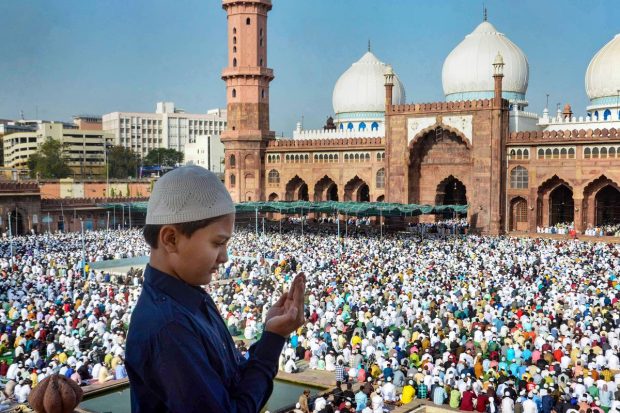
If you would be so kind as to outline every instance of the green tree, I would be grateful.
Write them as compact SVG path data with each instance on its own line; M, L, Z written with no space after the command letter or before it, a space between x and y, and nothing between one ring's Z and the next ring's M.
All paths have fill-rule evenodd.
M52 179L65 178L70 175L72 171L63 152L63 147L61 142L48 137L35 153L28 158L28 166L32 174L45 179Z
M122 179L126 179L129 177L136 177L138 167L140 163L139 156L130 149L120 145L109 147L107 157L110 178Z
M149 151L147 155L144 159L144 164L151 166L158 165L172 167L182 163L184 159L184 154L174 149L161 148L157 148Z

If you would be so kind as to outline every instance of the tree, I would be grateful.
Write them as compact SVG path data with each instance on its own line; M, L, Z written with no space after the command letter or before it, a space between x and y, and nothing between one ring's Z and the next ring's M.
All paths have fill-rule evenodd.
M129 177L136 177L138 167L140 163L138 155L130 149L120 145L109 147L107 157L110 178L122 179L126 179Z
M157 148L149 151L147 155L144 159L144 164L151 166L158 165L162 166L173 167L177 165L182 163L184 159L184 154L174 149L161 148Z
M63 152L63 146L61 142L48 137L35 153L28 158L28 166L32 174L45 179L54 179L65 178L70 175L72 171L68 164L67 159Z

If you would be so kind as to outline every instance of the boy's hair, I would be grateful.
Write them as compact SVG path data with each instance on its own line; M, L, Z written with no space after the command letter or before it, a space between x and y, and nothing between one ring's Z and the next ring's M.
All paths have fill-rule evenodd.
M214 217L202 220L175 224L169 224L176 228L180 233L189 238L198 230L208 226L222 217ZM158 241L160 230L164 225L147 225L144 226L143 231L144 239L149 246L154 249L158 248Z

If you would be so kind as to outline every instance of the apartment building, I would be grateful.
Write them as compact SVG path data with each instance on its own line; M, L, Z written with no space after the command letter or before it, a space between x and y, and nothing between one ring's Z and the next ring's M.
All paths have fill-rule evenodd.
M114 144L129 148L144 158L151 149L160 148L174 149L185 153L186 144L196 143L199 137L209 136L217 138L226 127L226 110L215 109L203 114L187 114L184 110L177 108L173 102L157 102L155 113L143 112L113 112L102 116L102 129L113 136Z

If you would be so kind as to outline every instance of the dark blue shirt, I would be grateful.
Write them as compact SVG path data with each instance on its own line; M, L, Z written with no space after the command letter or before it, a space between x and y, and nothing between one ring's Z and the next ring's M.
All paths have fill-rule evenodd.
M143 290L133 311L126 346L126 366L131 388L132 413L169 412L187 413L196 412L259 412L271 394L278 361L285 339L279 335L264 331L260 340L251 347L249 360L244 359L237 349L211 297L201 288L191 286L150 266L146 266Z

